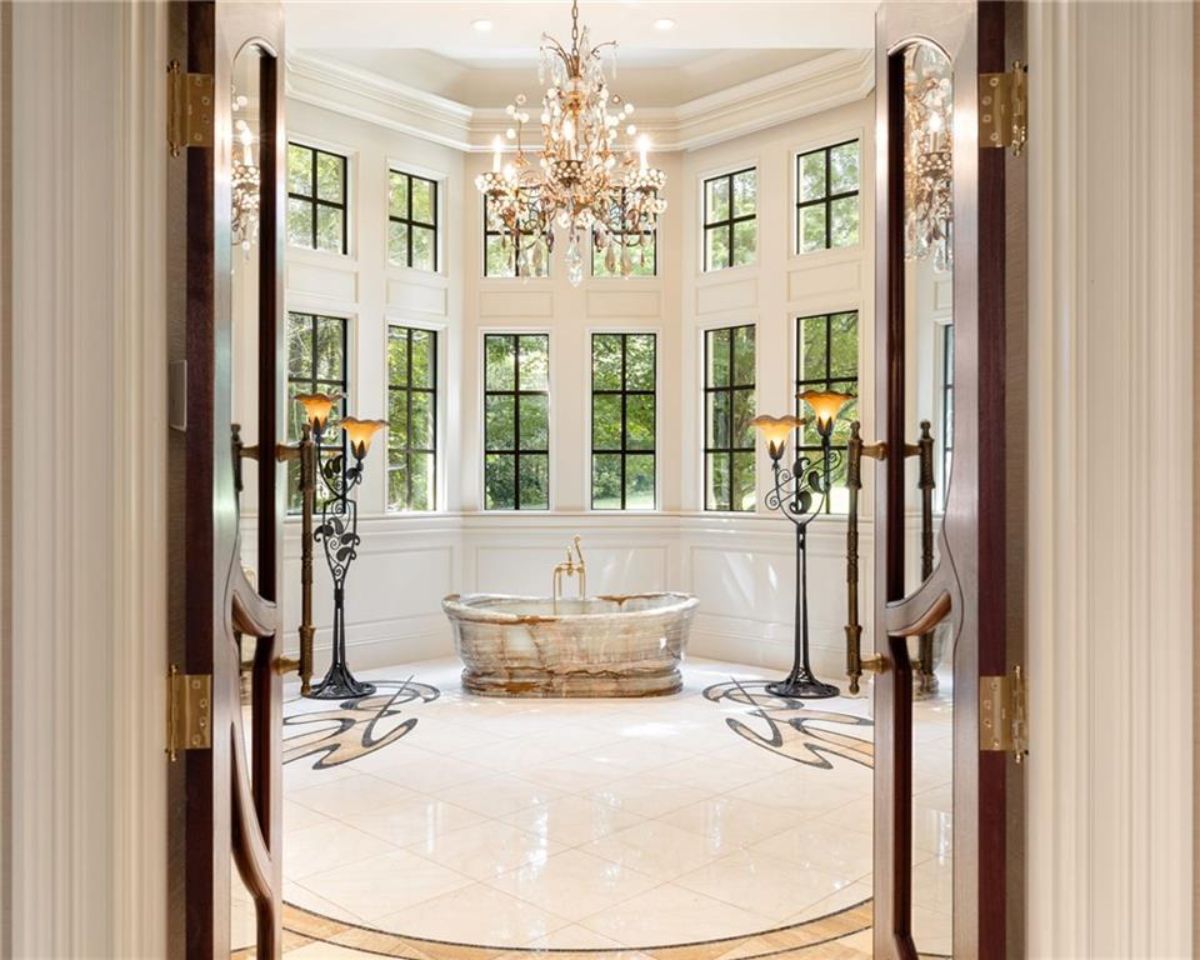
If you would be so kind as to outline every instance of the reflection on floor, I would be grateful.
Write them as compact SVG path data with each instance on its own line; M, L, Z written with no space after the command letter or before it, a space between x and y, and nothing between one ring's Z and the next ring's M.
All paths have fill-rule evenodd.
M658 960L747 960L756 956L870 957L872 734L866 699L789 702L765 694L762 670L714 661L689 660L681 694L647 700L495 700L461 694L457 662L440 659L374 672L380 693L350 706L292 699L286 705L284 863L288 958L402 956L423 960L479 960L553 950L565 960L652 956ZM925 955L950 952L950 724L948 700L916 705L915 941ZM247 910L235 911L235 942L244 945L254 937Z

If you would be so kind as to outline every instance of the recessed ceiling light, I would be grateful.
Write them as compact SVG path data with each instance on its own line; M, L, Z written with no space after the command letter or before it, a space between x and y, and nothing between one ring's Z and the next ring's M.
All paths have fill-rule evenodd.
M674 20L669 18L662 18L655 20L654 25L657 30L662 31L668 31L674 28L676 24Z
M492 31L493 24L491 20L487 19L477 19L472 22L472 26L476 31L485 33Z

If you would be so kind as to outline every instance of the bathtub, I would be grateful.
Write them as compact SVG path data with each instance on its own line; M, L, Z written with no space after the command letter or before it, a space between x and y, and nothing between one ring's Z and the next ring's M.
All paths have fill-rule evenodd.
M551 599L479 594L446 596L442 605L453 626L455 648L465 667L462 676L464 690L477 695L516 697L640 697L673 694L682 687L680 667L698 599L678 592L648 594L559 600L557 606Z

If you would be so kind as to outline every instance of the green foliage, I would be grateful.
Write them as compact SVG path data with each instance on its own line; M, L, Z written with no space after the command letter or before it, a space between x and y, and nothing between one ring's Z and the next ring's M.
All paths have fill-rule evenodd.
M344 252L343 241L344 236L343 227L345 214L342 209L323 205L317 205L317 250L338 253Z
M312 248L313 210L313 205L304 199L289 198L287 212L287 231L288 241L290 245L308 248Z
M312 197L312 151L308 148L300 145L289 143L287 153L288 185L288 192Z
M411 185L412 207L412 219L419 223L434 224L436 220L435 185L433 181L413 176Z
M396 171L389 171L389 216L409 219L409 175Z
M722 176L706 181L705 185L706 193L705 222L707 224L730 220L730 200L729 191L730 181L728 177Z
M316 156L317 180L317 198L336 203L343 203L343 188L345 159L339 156L321 151L317 151Z
M757 194L757 170L749 170L737 174L733 178L733 217L753 216L756 212Z

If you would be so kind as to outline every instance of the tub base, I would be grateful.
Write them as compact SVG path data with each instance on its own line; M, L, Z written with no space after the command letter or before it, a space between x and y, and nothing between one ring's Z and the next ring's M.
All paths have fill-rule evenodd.
M485 673L465 668L462 674L462 685L465 692L475 695L494 697L562 698L634 698L666 696L678 693L682 688L682 678L679 668L643 674L616 674L606 671L574 671L562 673L548 673L544 671L506 671L495 673Z

